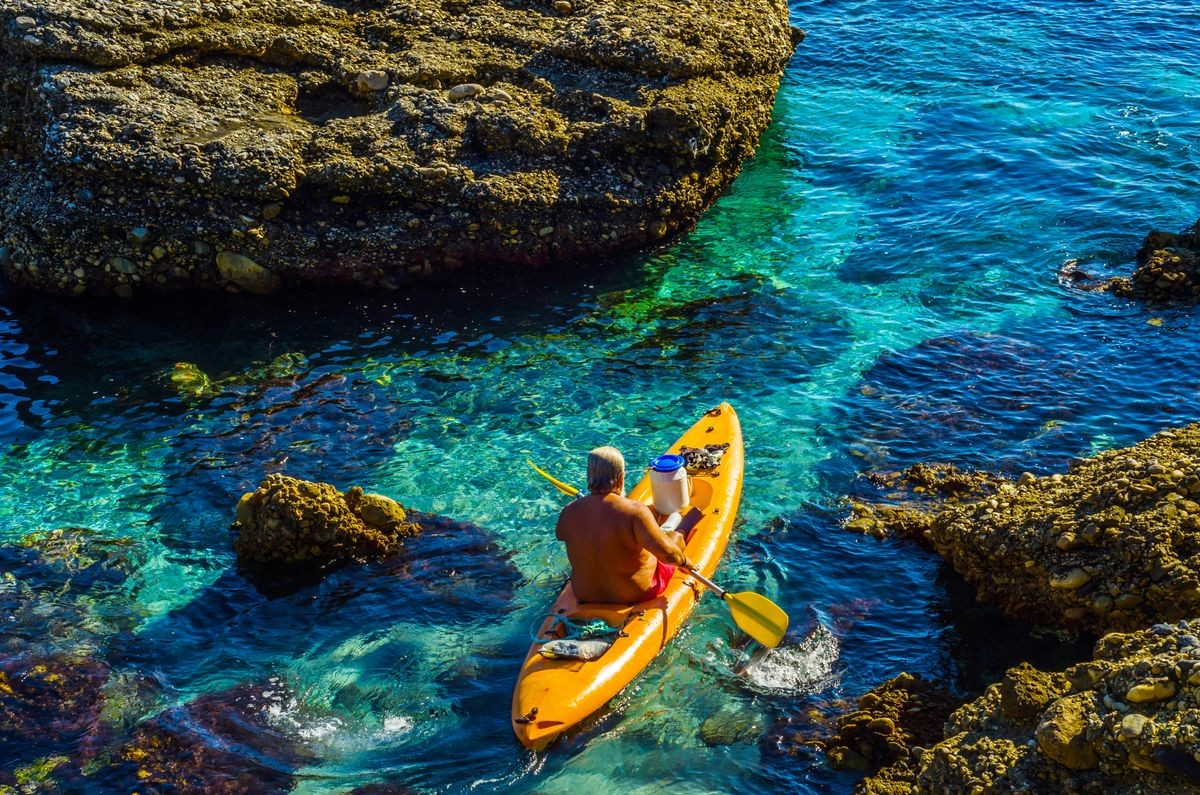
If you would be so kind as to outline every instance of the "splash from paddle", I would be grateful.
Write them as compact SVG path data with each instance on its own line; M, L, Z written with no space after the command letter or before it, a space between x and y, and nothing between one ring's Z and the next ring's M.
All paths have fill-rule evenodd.
M730 608L731 614L737 626L762 645L772 648L777 647L788 629L789 618L786 612L764 596L753 592L729 593L693 569L687 569L696 579L711 590ZM553 477L527 459L527 464L562 493L571 497L577 497L580 490Z

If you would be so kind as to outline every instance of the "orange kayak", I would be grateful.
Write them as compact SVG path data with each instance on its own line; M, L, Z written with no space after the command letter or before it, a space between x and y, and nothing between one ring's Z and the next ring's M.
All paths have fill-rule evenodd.
M544 643L533 642L516 681L511 706L512 729L525 747L541 750L558 736L601 708L627 686L655 657L673 637L694 608L704 587L682 569L677 569L663 595L637 604L579 604L569 582L552 606L536 637L549 639L558 622L551 615L585 623L599 618L624 632L602 656L592 661L547 658L537 653ZM667 452L678 454L683 446L699 448L714 444L730 444L718 466L710 471L702 471L690 477L690 504L682 509L683 521L678 529L687 536L686 555L702 575L711 577L724 552L739 507L744 465L744 452L740 423L732 407L724 402L701 417ZM651 504L649 473L629 493L630 498Z

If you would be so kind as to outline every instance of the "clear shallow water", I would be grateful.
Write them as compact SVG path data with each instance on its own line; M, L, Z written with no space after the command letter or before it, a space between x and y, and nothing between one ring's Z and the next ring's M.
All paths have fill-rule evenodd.
M1164 426L1198 420L1200 324L1192 310L1157 310L1061 287L1055 272L1068 259L1097 275L1125 271L1149 228L1184 229L1199 213L1200 16L1189 3L992 3L876 2L793 3L793 20L810 34L790 64L761 153L692 234L668 250L549 283L488 285L405 297L291 296L271 301L169 302L139 309L82 307L0 293L0 542L72 524L131 541L138 564L129 579L78 592L0 560L27 590L12 637L39 651L84 651L156 682L144 714L273 676L288 692L262 708L272 725L307 749L294 773L299 792L338 792L381 781L425 791L657 791L665 783L687 792L762 790L849 792L855 780L776 738L837 698L852 698L902 670L936 677L967 692L1015 660L1065 653L1021 627L954 606L955 581L913 546L855 537L838 530L840 498L867 490L856 473L932 459L1009 472L1053 470L1073 456L1132 442ZM676 642L590 729L543 756L522 751L511 737L506 707L530 626L557 588L566 563L549 530L561 501L523 469L527 456L578 482L587 448L612 441L637 462L666 446L700 409L729 398L743 418L749 460L739 532L719 573L732 589L758 589L788 608L799 628L786 649L742 678L729 617L709 601ZM309 590L267 601L236 575L229 526L237 497L270 471L384 492L418 508L477 523L481 531L433 534L403 560L338 573ZM234 379L215 397L188 400L166 387L167 374L181 360ZM743 728L729 744L710 746L713 715ZM296 358L272 376L264 366L286 353ZM119 785L98 776L95 791Z

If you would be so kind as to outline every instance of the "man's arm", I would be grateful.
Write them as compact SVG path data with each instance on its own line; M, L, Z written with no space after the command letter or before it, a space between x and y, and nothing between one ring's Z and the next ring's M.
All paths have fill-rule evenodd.
M565 541L563 534L564 522L564 515L566 512L565 510L560 513L556 523L555 534L557 539L561 541Z
M679 566L690 567L685 554L685 546L682 534L675 532L667 533L661 529L648 507L637 502L633 510L632 519L636 541L659 559Z

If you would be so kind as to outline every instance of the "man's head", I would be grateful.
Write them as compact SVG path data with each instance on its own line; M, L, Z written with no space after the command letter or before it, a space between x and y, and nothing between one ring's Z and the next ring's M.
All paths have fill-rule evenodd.
M623 490L625 466L623 456L617 449L610 446L602 446L592 450L588 455L587 481L589 492L596 494L603 494Z

